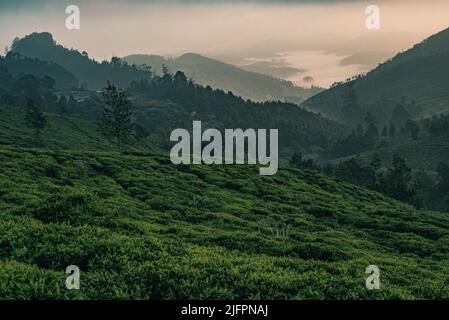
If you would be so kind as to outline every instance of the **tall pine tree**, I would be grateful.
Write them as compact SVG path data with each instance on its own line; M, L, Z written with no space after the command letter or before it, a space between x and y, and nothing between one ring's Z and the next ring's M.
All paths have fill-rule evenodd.
M39 108L33 100L28 100L26 113L24 118L26 126L35 130L35 135L38 139L40 130L45 128L46 124L46 119L45 115L41 112Z
M135 125L133 121L133 108L132 104L124 92L120 90L114 85L108 82L107 86L103 91L103 96L105 104L103 111L102 124L101 128L104 135L115 139L118 150L121 150L123 144L130 136L134 131Z

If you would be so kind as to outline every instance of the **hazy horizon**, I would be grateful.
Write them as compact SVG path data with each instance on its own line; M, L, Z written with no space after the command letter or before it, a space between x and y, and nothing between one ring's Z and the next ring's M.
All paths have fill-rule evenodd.
M449 15L449 2L440 0L420 1L327 1L317 3L305 1L234 1L230 3L197 1L163 3L158 1L118 1L90 3L86 1L43 1L38 4L27 1L0 1L0 38L2 47L9 45L15 37L22 37L35 31L47 31L52 33L56 41L64 46L88 52L90 56L100 61L116 56L125 56L131 54L154 54L166 56L178 56L189 51L242 66L257 62L263 62L272 69L279 65L303 71L282 77L303 86L301 78L312 77L315 85L326 86L355 74L366 71L385 59L421 41L428 36L446 28ZM65 26L65 7L70 4L79 5L81 12L81 30L67 30ZM381 30L369 30L365 28L366 8L369 4L379 5L381 12Z

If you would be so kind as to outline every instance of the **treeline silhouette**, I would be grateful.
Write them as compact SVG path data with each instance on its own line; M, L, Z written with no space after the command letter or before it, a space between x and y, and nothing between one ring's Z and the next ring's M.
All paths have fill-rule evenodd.
M418 140L421 134L426 133L432 137L435 137L449 134L449 114L443 114L417 120L413 120L410 116L398 118L391 117L392 123L381 125L377 125L377 121L373 115L368 112L365 117L365 123L357 125L357 128L352 130L350 134L343 138L338 140L331 146L326 154L327 158L334 158L343 157L382 147L388 147L388 140L400 136L407 136L414 140Z
M445 162L439 162L435 169L435 174L431 174L426 170L420 169L413 172L411 168L401 156L394 154L390 163L383 163L378 153L374 153L370 161L362 161L360 157L356 156L346 160L342 160L335 162L327 162L324 164L319 164L316 160L305 157L300 153L295 153L291 158L289 162L290 167L306 170L318 171L329 176L379 192L398 200L409 203L419 208L422 208L447 212L449 209L449 163Z

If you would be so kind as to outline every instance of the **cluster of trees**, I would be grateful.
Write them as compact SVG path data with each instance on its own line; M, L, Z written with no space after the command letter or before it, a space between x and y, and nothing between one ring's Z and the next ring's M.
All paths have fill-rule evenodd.
M423 169L419 169L416 174L416 180L418 188L417 202L422 207L427 209L438 210L445 212L449 211L449 164L446 162L440 162L435 169L435 173L431 173Z
M321 171L321 168L317 162L312 159L304 157L302 153L294 153L289 162L289 166L297 168L300 169L306 169L310 170Z
M388 140L400 136L408 136L414 140L419 139L420 135L425 132L432 136L444 135L449 133L449 115L444 115L434 116L430 118L424 118L420 120L412 120L409 116L405 117L399 116L403 107L398 105L395 114L390 123L379 126L375 117L369 112L365 113L364 124L359 124L356 129L353 129L349 135L334 142L327 152L327 157L331 158L342 157L374 149L380 147L388 145Z
M77 102L72 94L70 94L68 98L64 95L60 95L58 99L57 105L60 112L63 113L63 114L68 112L68 110L74 110L72 109L76 108Z
M118 149L121 150L123 146L135 132L135 124L133 116L134 111L133 106L129 99L123 90L118 89L115 85L108 83L102 93L104 100L103 116L100 127L101 131L105 136L114 140ZM29 128L33 129L36 139L39 138L39 132L47 126L47 118L33 98L27 101L27 106L24 119L24 124ZM68 103L66 97L61 95L58 104L64 107L70 103L71 97Z
M45 115L40 109L34 101L30 99L27 104L27 108L24 119L25 125L29 128L33 129L35 133L35 138L39 138L40 129L41 130L45 128L47 124L47 120Z
M28 102L30 99L36 102L37 104L50 106L55 105L57 101L57 97L54 93L53 87L55 82L51 77L45 76L41 78L28 74L21 75L16 78L4 67L0 67L0 101L13 106L26 107Z
M181 108L172 108L173 113L171 117L177 117L167 122L176 125L181 124L191 126L192 119L200 120L208 126L220 129L229 128L279 128L280 147L284 150L297 150L312 147L327 148L330 141L344 133L344 127L319 115L307 111L294 104L275 101L262 103L244 99L235 95L231 92L201 86L186 77L184 73L179 71L173 74L164 66L162 75L144 79L132 82L128 90L137 100L138 104L143 105L149 101L170 101ZM162 123L154 123L153 130L158 131L167 130ZM161 110L162 115L157 115L164 118L167 114L167 110Z
M44 111L85 118L92 120L98 120L101 115L102 102L90 93L86 93L86 99L83 101L77 101L71 91L61 91L56 88L56 81L51 77L46 75L40 77L30 74L22 74L15 76L9 72L9 68L0 66L0 102L7 105L25 108L28 106L28 101L31 100Z
M398 155L393 156L391 164L387 164L383 165L379 155L375 154L370 163L364 164L359 157L354 157L348 160L341 161L334 165L330 163L321 166L312 159L305 159L299 154L294 154L290 161L290 165L297 168L320 171L327 175L361 186L380 192L395 199L414 204L416 203L417 185L412 173L411 169L403 158Z
M58 89L68 90L69 89L78 87L78 79L64 68L52 62L40 60L36 58L32 58L24 56L19 52L13 51L9 51L6 55L0 59L0 66L7 68L10 73L15 77L18 77L22 75L28 74L38 78L45 75L54 80L53 84L57 86Z
M321 172L329 176L361 186L382 193L395 199L409 203L419 208L424 208L430 210L439 210L445 212L449 211L449 164L446 162L440 162L435 169L435 174L421 168L413 172L404 159L397 155L393 156L391 163L383 163L379 155L375 153L370 162L363 161L358 157L354 157L347 160L340 161L336 164L328 163L321 165L313 159L307 158L300 153L296 153L290 158L289 166L305 170L312 170Z
M341 81L337 81L332 83L330 87L331 88L337 87L342 85L353 84L356 80L364 78L367 74L365 73L360 73L362 74L355 75L351 77L344 79L346 80Z
M429 118L421 119L419 123L420 127L427 131L430 135L435 136L436 136L449 133L449 114L443 115L443 114L438 116L434 115L433 117Z
M414 183L411 169L406 163L404 159L397 155L394 155L391 164L383 171L381 160L376 154L369 165L364 166L360 160L353 159L339 163L335 171L335 177L348 181L353 180L357 184L363 185L369 188L383 193L393 198L406 202L414 203L416 192L417 192L415 183Z
M365 151L370 150L376 146L381 136L378 127L376 118L369 112L364 116L364 125L359 124L356 129L353 129L350 134L346 137L337 141L331 146L327 152L327 157L341 157ZM395 126L391 123L390 130L390 134L395 136ZM382 135L386 132L382 131Z

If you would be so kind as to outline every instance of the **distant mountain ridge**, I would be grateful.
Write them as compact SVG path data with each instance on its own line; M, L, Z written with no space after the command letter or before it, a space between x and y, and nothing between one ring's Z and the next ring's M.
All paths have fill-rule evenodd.
M229 64L194 53L187 53L177 58L167 59L161 56L153 55L129 55L122 59L130 64L141 65L145 64L152 67L155 72L160 73L163 64L173 71L181 71L191 78L197 83L205 86L209 85L214 88L226 91L230 91L239 96L256 101L277 100L290 101L288 102L299 103L324 90L320 88L305 88L294 86L291 82L273 77L268 75L245 70L236 66Z
M310 110L343 122L360 122L367 111L375 115L380 122L389 122L394 110L398 105L402 105L414 119L449 112L449 56L449 28L432 36L408 50L398 54L393 58L381 64L366 75L350 82L341 84L320 93L304 102L303 106ZM344 110L344 95L347 90L354 90L357 97L357 102L352 110Z
M71 73L82 83L86 83L92 89L102 89L108 81L112 81L118 85L124 87L128 86L133 81L137 81L147 77L147 73L143 70L139 70L136 66L122 65L118 59L113 59L110 63L106 61L100 63L94 60L89 58L86 52L81 53L77 50L69 49L57 44L52 35L47 32L41 33L33 33L21 39L17 39L12 43L11 52L20 54L26 57L39 59L57 64L61 66Z
M86 52L80 52L76 50L66 48L55 41L50 33L46 32L40 33L36 32L19 39L15 39L11 47L11 52L28 58L41 60L61 67L73 75L81 84L85 84L90 88L96 90L103 88L107 81L112 81L122 87L126 87L133 81L138 81L148 76L148 72L138 66L145 64L151 66L156 73L160 73L163 63L173 72L182 71L197 83L204 86L209 85L214 88L232 92L236 95L256 101L279 100L300 103L323 90L319 88L307 88L297 87L290 82L264 74L244 70L233 65L192 53L188 53L174 59L168 59L155 55L132 55L119 59L115 57L110 61L98 62L90 58ZM72 79L71 83L77 82Z

